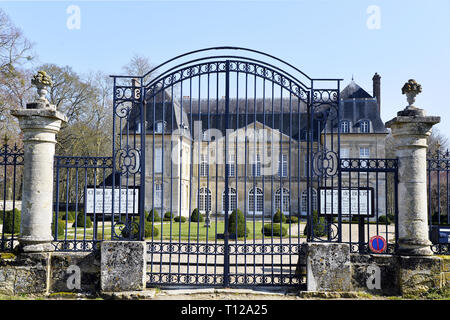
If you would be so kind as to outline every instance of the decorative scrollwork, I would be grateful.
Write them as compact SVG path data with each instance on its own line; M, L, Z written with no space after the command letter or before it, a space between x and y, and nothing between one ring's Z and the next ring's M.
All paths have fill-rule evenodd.
M312 241L336 241L338 237L339 233L339 229L337 224L335 223L329 223L327 222L323 219L318 219L318 221L314 223L312 239L314 240Z
M328 104L328 103L332 104L336 104L338 100L338 90L330 89L318 89L314 90L313 95L314 103Z
M138 240L139 234L139 223L134 221L133 222L130 218L126 223L122 221L119 221L113 224L113 239L122 240L122 239L129 240Z
M327 176L329 177L333 176L337 173L339 168L338 163L339 163L337 153L333 151L322 149L313 154L313 171L316 176L323 177Z
M258 76L262 78L273 82L277 84L302 100L306 102L308 97L308 92L299 84L294 80L278 71L269 68L269 67L258 64L235 60L230 60L228 63L229 71L236 72L240 72ZM209 62L196 65L188 66L184 68L173 72L151 82L146 88L147 95L146 99L153 97L166 88L184 80L194 77L212 73L226 72L227 68L227 64L226 61L216 61L214 62ZM123 91L127 90L122 90L119 96L125 96Z
M442 255L446 255L450 254L450 244L435 244L431 246L431 249L433 253Z
M119 160L119 171L123 173L136 174L140 169L140 151L136 149L132 148L129 148L125 149L120 149L117 153L117 157Z
M126 118L130 115L132 108L132 103L128 101L124 101L124 102L117 103L114 108L114 112L117 117L122 118Z
M0 164L3 165L23 165L24 161L24 152L22 148L20 148L15 144L12 146L5 144L0 148Z
M59 241L53 241L52 243L52 247L53 245L55 251L67 252L72 251L88 252L91 251L99 250L100 247L99 244L102 241L96 240L61 240Z
M55 156L56 164L57 168L100 168L105 169L113 167L113 157L84 157L62 156Z

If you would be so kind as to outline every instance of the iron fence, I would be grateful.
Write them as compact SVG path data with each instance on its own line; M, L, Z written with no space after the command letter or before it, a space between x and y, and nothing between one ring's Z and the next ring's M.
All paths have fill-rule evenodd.
M387 254L394 254L397 248L398 238L398 163L397 159L340 159L342 178L342 189L346 196L342 196L343 207L341 209L341 213L344 221L343 232L346 238L341 240L350 244L351 252L367 253L376 254L376 250L371 250L369 244L371 237L382 236L386 241L387 247L381 252Z
M427 185L428 207L429 234L432 244L432 251L437 254L450 254L450 196L449 178L450 168L450 154L448 150L446 151L437 150L436 152L428 153L427 164Z
M17 239L20 229L20 217L22 186L22 180L24 157L23 149L16 144L12 146L5 143L0 149L0 207L0 216L1 232L0 251L11 251L18 243Z
M113 184L112 174L113 170L113 157L79 157L55 156L54 208L52 228L55 251L88 251L96 249L96 245L99 241L123 238L132 238L131 233L123 229L133 217L127 213L122 213L122 208L114 205L115 197L128 197L129 193L123 194L119 182Z

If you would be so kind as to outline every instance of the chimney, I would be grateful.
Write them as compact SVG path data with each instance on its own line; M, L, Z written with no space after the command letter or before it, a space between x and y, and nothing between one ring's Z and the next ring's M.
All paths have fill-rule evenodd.
M373 81L373 97L377 99L378 107L378 111L380 115L381 109L381 89L380 78L381 80L380 74L379 76L376 72L372 79Z

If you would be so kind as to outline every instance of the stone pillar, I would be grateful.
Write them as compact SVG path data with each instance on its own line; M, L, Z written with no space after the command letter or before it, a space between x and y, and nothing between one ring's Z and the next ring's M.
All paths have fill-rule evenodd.
M20 128L23 133L24 155L23 189L22 196L21 226L19 240L23 252L36 252L51 251L53 238L51 229L53 209L53 168L56 139L56 135L59 131L63 121L67 121L66 117L45 99L45 86L35 81L36 77L31 82L38 87L39 99L35 102L27 104L27 108L11 111L11 114L18 118Z
M403 88L403 93L407 95L409 104L405 109L397 113L397 117L387 122L386 127L391 128L392 135L394 139L395 149L395 153L399 160L398 182L398 230L399 234L398 245L398 254L411 256L416 255L420 256L427 255L432 255L429 238L427 210L427 175L426 168L427 138L431 133L432 126L440 122L440 117L430 116L426 116L424 110L414 107L415 95L421 92L421 87L414 80L410 80Z

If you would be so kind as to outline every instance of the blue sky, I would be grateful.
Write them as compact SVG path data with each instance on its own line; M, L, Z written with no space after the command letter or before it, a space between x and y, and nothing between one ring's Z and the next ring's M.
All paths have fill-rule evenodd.
M0 0L0 6L34 44L40 63L52 63L71 66L79 73L100 70L108 74L121 74L123 65L135 54L148 56L153 63L157 64L184 52L205 47L226 45L247 47L269 53L291 63L312 77L343 78L346 86L354 74L355 81L372 94L372 76L376 71L382 76L382 119L387 122L406 106L406 99L401 93L401 86L412 77L422 84L423 92L417 98L416 106L424 108L428 114L441 116L440 132L450 138L450 110L449 106L450 80L450 0L418 1L407 0L385 1L374 0L284 1L57 1L10 1ZM80 7L80 29L67 29L66 22L70 15L66 11L71 4ZM368 29L367 22L372 15L366 11L372 5L377 5L380 11L379 29Z

